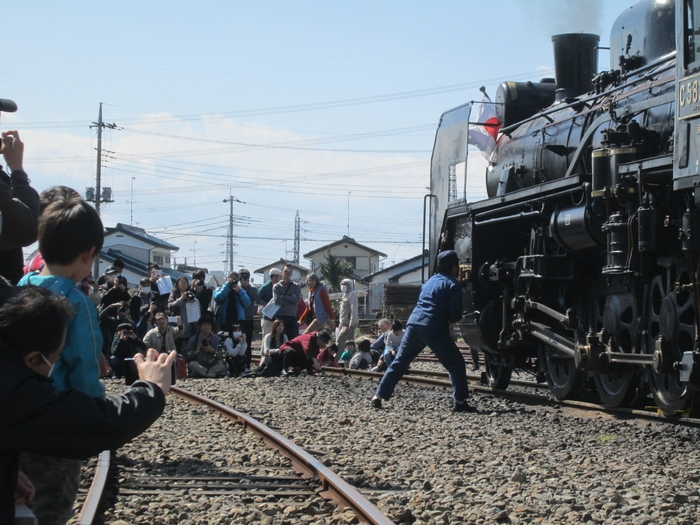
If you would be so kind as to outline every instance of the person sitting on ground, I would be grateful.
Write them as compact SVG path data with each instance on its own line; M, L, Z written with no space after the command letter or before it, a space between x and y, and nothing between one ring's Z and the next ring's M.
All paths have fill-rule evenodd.
M371 345L370 350L373 363L376 363L385 351L385 338L391 331L392 324L387 318L383 318L378 321L378 337Z
M125 360L134 358L137 353L145 356L147 351L147 347L144 342L137 337L134 331L134 327L131 323L128 322L118 325L111 347L111 355L109 359L110 366L114 372L115 377L120 378L125 375Z
M364 339L358 343L358 351L350 360L348 367L353 370L368 370L372 364L372 359L370 351L370 340Z
M340 368L340 364L336 361L336 357L338 350L338 345L332 344L319 352L317 358L321 366L327 366L336 368Z
M72 301L39 287L25 286L3 290L0 296L0 524L14 524L15 489L18 478L20 453L30 452L36 455L85 460L103 450L115 450L146 430L162 413L165 406L165 395L170 391L170 370L176 354L159 354L151 349L146 357L137 354L135 359L141 380L134 383L124 394L92 397L76 390L57 393L50 378L56 373L66 337L68 325L74 312Z
M192 377L220 377L225 375L226 367L218 350L220 342L220 338L212 332L213 319L209 314L199 319L198 323L199 331L188 340L184 348L189 371Z
M347 366L347 365L356 353L356 347L355 342L351 340L346 342L344 351L341 355L339 362L342 366Z
M168 318L161 312L155 313L155 320L156 328L150 330L144 337L144 342L149 348L153 348L162 353L167 353L176 350L176 346L175 341L184 331L181 318L177 316L177 328L168 325Z
M250 371L246 364L246 356L248 345L246 341L246 334L237 328L234 332L231 333L231 336L225 339L224 344L228 354L227 359L230 375L236 377L242 374Z
M385 371L396 356L404 334L403 326L400 320L395 320L391 327L391 331L384 336L385 349L376 367L371 371Z
M271 333L264 338L261 350L261 364L265 357L269 356L271 350L280 348L288 339L284 332L284 322L278 318L272 324Z
M90 397L104 398L104 387L99 380L101 375L107 375L109 368L106 356L102 353L103 339L98 323L97 310L89 298L74 285L89 274L95 258L102 248L104 237L103 225L95 209L81 198L75 190L65 187L54 187L42 193L42 211L38 227L39 250L46 264L40 273L31 272L20 279L19 286L35 285L39 286L69 300L73 305L75 312L68 325L65 347L57 362L51 379L57 393L77 390ZM81 465L79 460L24 454L22 469L37 487L37 493L31 508L41 523L60 523L68 520L78 491Z
M318 353L327 346L331 339L330 333L324 331L320 331L301 335L281 345L278 351L272 351L270 355L272 362L276 364L280 369L284 376L294 368L295 375L302 369L306 369L310 376L321 369L317 359Z
M130 298L129 307L130 317L134 323L138 323L142 316L146 314L150 305L154 298L154 296L151 290L151 281L147 278L142 278L139 283L138 291Z

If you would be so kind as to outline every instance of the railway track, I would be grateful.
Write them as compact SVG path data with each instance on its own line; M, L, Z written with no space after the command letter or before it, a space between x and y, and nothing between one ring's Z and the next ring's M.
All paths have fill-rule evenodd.
M573 400L563 400L541 393L537 394L526 391L522 388L505 390L496 390L481 384L482 380L481 376L468 375L471 390L480 394L523 402L528 404L549 405L607 413L618 417L647 419L659 422L700 428L700 419L681 414L676 418L670 418L664 415L654 406L647 406L643 409L639 408L610 408L602 404ZM401 383L451 390L452 388L447 372L434 371L415 369L409 369L408 373L402 378ZM323 371L328 374L353 376L376 381L380 380L383 374L365 371L330 367L323 367ZM510 385L530 389L547 390L547 385L530 381L511 380Z
M338 476L314 456L324 453L316 451L309 452L260 422L243 413L210 399L173 386L171 392L180 399L212 410L216 413L241 425L245 430L253 433L270 448L291 461L291 472L284 474L278 465L262 468L270 473L261 475L259 465L253 474L237 469L209 464L199 466L196 475L172 475L169 469L151 469L144 473L135 465L127 467L121 477L119 492L122 497L181 499L185 494L195 498L201 503L207 498L236 497L245 503L263 505L281 501L285 515L290 507L299 507L304 513L323 514L322 504L309 503L319 498L336 506L352 510L361 522L379 525L388 525L393 523L356 489ZM114 458L110 452L103 452L99 457L90 489L87 494L78 520L73 522L82 525L93 524L101 502L103 489L107 486L110 463ZM276 507L270 504L262 514L269 515Z

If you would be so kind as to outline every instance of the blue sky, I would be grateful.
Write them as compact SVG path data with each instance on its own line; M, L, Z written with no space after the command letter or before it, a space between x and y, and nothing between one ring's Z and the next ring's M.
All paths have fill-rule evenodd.
M102 211L105 225L130 222L132 206L134 224L179 246L178 262L195 261L211 269L223 269L229 190L244 204L235 204L235 266L256 269L291 252L295 214L298 209L303 223L301 254L348 233L348 191L350 236L387 254L386 266L419 253L422 227L422 196L427 192L429 159L436 126L442 111L481 97L477 87L485 85L492 97L499 82L552 76L551 34L563 32L594 32L601 35L601 45L606 46L615 17L634 2L617 0L437 1L427 2L232 2L218 1L178 2L17 2L3 4L3 40L0 97L16 100L20 111L2 115L1 129L18 129L26 144L25 167L38 191L60 182L82 191L94 183L96 139L91 125L102 101L104 120L119 127L104 134L105 161L103 184L112 188L115 201ZM608 69L609 53L601 50L600 69Z

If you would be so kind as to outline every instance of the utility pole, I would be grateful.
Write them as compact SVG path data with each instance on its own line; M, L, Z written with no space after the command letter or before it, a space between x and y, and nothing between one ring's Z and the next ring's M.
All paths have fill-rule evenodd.
M86 195L87 202L93 202L98 215L100 215L100 204L105 203L114 202L111 198L111 188L106 188L102 189L101 184L102 148L102 132L103 128L116 129L117 127L115 123L107 124L103 123L102 116L102 103L100 103L99 109L98 122L94 122L91 127L97 127L97 149L96 184L95 188L87 188ZM93 272L93 278L96 280L99 276L99 252L95 256Z
M298 265L300 256L300 227L301 223L299 213L297 209L295 219L295 232L294 241L293 258L293 262Z
M230 194L229 198L222 201L230 203L229 224L228 234L227 239L227 261L228 265L227 272L232 272L234 268L233 255L234 240L233 227L233 220L234 202L245 203L234 197Z

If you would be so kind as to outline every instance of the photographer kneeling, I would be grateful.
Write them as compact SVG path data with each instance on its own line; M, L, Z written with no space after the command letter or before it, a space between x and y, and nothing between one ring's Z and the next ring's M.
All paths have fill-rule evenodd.
M108 395L104 398L93 398L78 391L56 393L49 377L65 343L67 324L72 314L71 302L40 287L27 286L0 290L0 523L14 523L14 496L18 474L20 453L25 452L84 460L102 451L117 449L146 430L163 412L166 394L170 391L171 368L176 354L160 354L149 348L146 358L138 354L135 359L141 381L137 381L122 395Z
M111 355L109 359L110 366L114 372L115 376L119 378L124 376L126 372L125 363L125 359L133 359L137 353L146 356L147 347L145 343L137 337L132 324L127 322L120 324L117 328L117 332L114 337L111 348Z
M187 364L191 377L203 378L204 377L223 377L226 373L226 367L218 348L220 342L220 338L212 332L213 319L210 316L206 315L199 319L198 324L199 328L199 332L188 340L185 346Z

